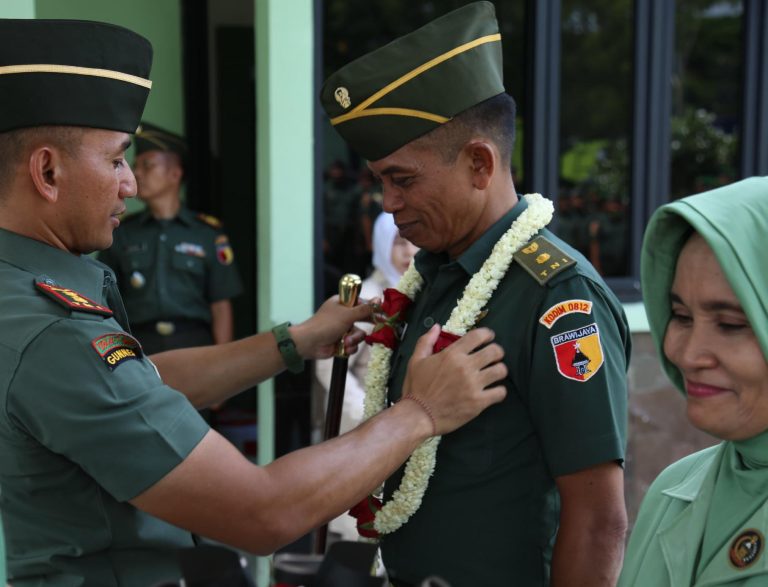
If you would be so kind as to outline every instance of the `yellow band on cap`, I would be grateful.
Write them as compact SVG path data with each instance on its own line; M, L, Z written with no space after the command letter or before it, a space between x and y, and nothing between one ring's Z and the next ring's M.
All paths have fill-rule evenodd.
M153 81L129 74L105 69L53 64L26 64L20 65L0 66L0 75L12 74L35 73L52 73L69 74L89 76L107 78L134 84L150 89Z
M403 108L386 107L382 108L371 108L355 113L351 112L333 119L332 122L334 125L353 118L358 118L367 116L390 115L413 117L429 120L441 124L448 122L450 118L427 112Z
M498 33L481 37L461 45L438 56L413 69L375 93L347 113L331 119L331 124L335 125L358 117L383 114L400 114L413 117L414 110L391 108L367 109L367 107L419 75L447 60L476 47L487 43L501 41L501 35ZM450 119L438 115L422 112L420 118L425 118L442 123L446 122ZM394 110L403 110L403 113L391 112ZM404 114L408 111L412 114Z

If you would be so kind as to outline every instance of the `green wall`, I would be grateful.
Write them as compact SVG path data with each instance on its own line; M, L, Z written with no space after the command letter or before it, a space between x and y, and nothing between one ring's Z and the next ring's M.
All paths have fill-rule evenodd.
M144 113L144 118L170 130L184 134L184 110L183 91L180 0L132 0L125 2L98 0L35 0L36 18L77 19L103 21L126 27L149 39L154 49L153 64L150 77L153 84ZM136 198L127 201L129 214L144 207ZM132 161L132 152L128 151L128 158Z
M127 2L119 2L99 0L36 0L36 17L94 20L117 24L133 30L149 39L155 49L151 74L153 85L144 114L145 118L176 132L184 132L184 122L182 82L181 20L179 0L131 0Z

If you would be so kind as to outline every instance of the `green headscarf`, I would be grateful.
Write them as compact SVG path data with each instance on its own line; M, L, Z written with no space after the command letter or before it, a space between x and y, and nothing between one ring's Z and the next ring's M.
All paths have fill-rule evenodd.
M679 253L693 229L703 237L713 251L755 332L764 354L768 359L768 273L765 269L766 249L765 240L768 235L768 177L753 177L730 185L682 199L660 207L652 216L644 237L641 259L641 279L643 296L652 336L666 373L677 387L684 392L684 385L680 372L663 356L662 343L671 314L670 292Z
M744 311L759 342L764 356L768 358L768 273L765 269L765 239L768 234L768 177L754 177L720 188L676 201L659 208L651 219L644 238L641 260L642 289L652 336L665 370L677 387L685 394L684 380L680 372L663 354L663 340L671 315L670 293L679 254L693 229L703 237L713 251ZM685 569L694 581L718 555L723 546L764 503L768 495L768 431L748 439L724 443L697 498L705 507L699 508L698 524L692 525L701 531L699 537L691 536L691 544L699 544L698 556L688 558L697 562L692 569Z

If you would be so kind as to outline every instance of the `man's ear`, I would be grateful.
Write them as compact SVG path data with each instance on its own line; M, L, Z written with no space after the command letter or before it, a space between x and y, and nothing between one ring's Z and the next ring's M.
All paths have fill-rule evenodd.
M490 184L497 162L497 158L496 153L491 144L486 141L480 140L473 140L468 143L465 148L469 156L472 165L473 185L476 189L486 189Z
M56 148L49 145L44 145L34 149L31 153L28 160L28 166L30 178L38 193L46 200L51 203L55 203L58 199L60 186L62 158L60 152Z

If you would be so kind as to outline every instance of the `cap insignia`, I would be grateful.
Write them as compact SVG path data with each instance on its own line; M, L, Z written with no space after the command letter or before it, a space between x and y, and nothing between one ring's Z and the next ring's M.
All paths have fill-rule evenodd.
M351 106L351 101L347 87L342 86L335 89L334 95L335 99L342 107L346 109Z

